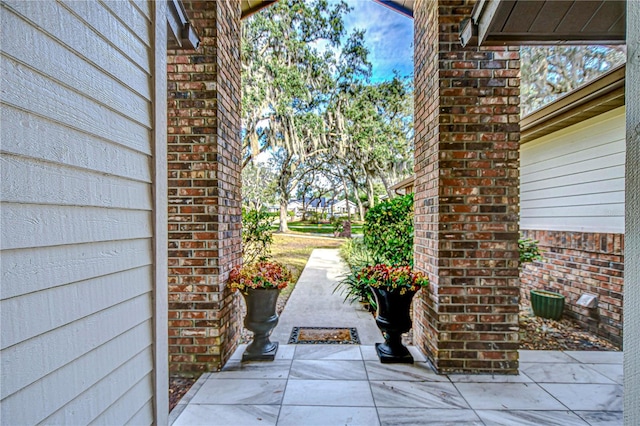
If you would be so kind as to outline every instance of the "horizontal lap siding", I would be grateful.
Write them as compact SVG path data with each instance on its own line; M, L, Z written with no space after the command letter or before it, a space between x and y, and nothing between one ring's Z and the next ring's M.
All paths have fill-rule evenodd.
M153 291L152 104L153 29L149 2L41 2L7 1L1 4L1 112L2 221L1 226L2 270L0 300L2 335L0 341L2 424L90 424L152 423L153 419Z
M624 233L624 180L625 158L625 122L624 107L609 112L523 145L521 151L521 229L528 229Z

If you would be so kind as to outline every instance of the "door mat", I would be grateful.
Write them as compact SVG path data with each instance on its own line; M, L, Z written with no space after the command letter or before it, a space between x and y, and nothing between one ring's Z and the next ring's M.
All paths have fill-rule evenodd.
M360 344L360 340L356 328L326 327L293 327L291 335L288 344Z

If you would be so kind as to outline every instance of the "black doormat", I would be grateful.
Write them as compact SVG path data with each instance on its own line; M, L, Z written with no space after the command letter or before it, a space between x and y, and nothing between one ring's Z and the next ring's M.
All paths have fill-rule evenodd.
M356 328L332 327L293 327L291 335L288 344L360 344L360 340Z

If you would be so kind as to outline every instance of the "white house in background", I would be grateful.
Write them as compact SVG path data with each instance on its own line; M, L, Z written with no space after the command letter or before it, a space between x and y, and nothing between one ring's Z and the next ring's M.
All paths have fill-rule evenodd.
M161 424L167 421L168 358L167 353L166 109L167 7L175 2L101 2L3 1L0 5L2 90L0 95L2 167L1 190L2 207L0 248L1 252L1 424L5 425L54 424Z
M336 202L332 204L332 211L334 215L340 216L344 216L349 214L354 215L357 211L357 205L349 200L344 200L344 199Z

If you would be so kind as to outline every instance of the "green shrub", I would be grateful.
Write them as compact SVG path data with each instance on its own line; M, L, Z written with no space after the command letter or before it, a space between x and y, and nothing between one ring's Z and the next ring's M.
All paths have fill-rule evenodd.
M344 296L344 301L352 304L358 302L364 302L369 304L371 310L374 311L377 309L377 305L375 297L367 282L361 278L361 271L367 266L363 266L359 267L351 267L349 272L337 285L334 290L334 293L338 291Z
M374 264L373 259L362 239L358 238L346 240L340 248L340 254L349 267L350 271L338 284L334 290L334 292L338 291L345 296L344 300L350 303L361 302L367 302L374 311L376 308L376 302L373 293L367 284L359 278L360 271L365 267Z
M363 239L359 238L354 238L346 241L340 246L340 255L351 268L360 268L364 266L373 265L374 263L373 258L367 247L364 243Z
M413 215L413 194L408 194L381 203L370 209L367 213L363 230L364 234L364 242L371 252L376 263L384 263L390 265L413 265L413 238L414 234Z
M543 259L542 255L542 251L538 248L538 241L528 238L521 238L518 240L519 250L519 256L520 264L531 262Z
M243 263L250 264L256 261L262 261L268 258L270 253L270 247L273 241L271 226L271 217L269 213L265 211L251 210L242 209L242 230L243 252Z

